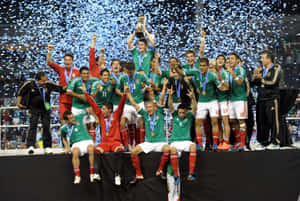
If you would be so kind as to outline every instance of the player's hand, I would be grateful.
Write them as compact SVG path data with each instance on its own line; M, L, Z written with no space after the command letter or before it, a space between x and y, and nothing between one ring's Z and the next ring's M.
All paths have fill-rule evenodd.
M118 84L117 83L117 81L116 80L112 78L111 80L111 84L114 85Z
M187 96L191 98L192 100L194 98L194 94L193 90L189 89L188 90Z
M126 94L130 93L130 89L128 85L125 85L124 88L124 93Z
M165 78L163 80L163 86L166 86L168 84L168 80L169 79Z
M96 40L96 39L98 36L95 32L92 37L92 40Z
M153 80L150 80L149 84L150 82L150 85L154 85L154 84Z
M97 87L97 89L101 91L103 88L101 84L98 84Z
M173 95L174 91L172 85L171 88L168 88L167 91L170 96Z
M54 46L55 45L49 44L48 47L48 51L51 52L53 50Z
M200 28L200 30L201 38L205 38L206 34L207 33L203 30L205 29Z
M19 109L25 109L26 107L20 103L18 103L17 106Z
M105 49L104 45L100 50L100 54L101 52L103 54L105 50Z
M139 73L145 76L145 72L142 70L140 70Z
M234 72L232 68L230 66L229 68L228 66L227 71L232 74Z

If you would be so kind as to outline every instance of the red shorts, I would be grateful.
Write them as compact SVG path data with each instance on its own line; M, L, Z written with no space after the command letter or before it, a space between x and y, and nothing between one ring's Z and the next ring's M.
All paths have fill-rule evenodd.
M115 152L116 148L121 146L123 145L119 142L103 142L98 145L96 146L102 149L103 150L105 151L103 152Z
M62 121L63 119L63 115L65 111L71 111L72 105L73 104L61 103L60 102L59 107L60 117Z

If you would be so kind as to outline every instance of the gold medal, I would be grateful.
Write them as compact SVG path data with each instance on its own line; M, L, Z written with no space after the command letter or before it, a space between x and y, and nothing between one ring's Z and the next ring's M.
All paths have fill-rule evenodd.
M106 136L109 136L109 132L106 132Z
M203 95L205 96L206 95L206 91L203 91L202 94Z
M264 88L264 84L262 84L261 87Z
M154 132L151 132L151 136L154 136Z
M178 98L177 101L180 102L181 102L181 98Z

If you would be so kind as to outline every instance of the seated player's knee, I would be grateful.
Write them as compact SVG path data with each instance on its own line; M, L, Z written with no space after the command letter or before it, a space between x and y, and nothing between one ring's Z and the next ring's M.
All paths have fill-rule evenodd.
M170 147L168 145L164 145L162 149L163 152L170 152Z
M80 149L76 147L72 149L72 153L73 157L79 157L80 155Z
M176 148L175 147L171 147L171 154L176 154L177 152Z
M89 154L93 154L95 149L94 145L88 145L87 150Z
M191 144L190 147L190 152L196 152L196 145L195 144Z

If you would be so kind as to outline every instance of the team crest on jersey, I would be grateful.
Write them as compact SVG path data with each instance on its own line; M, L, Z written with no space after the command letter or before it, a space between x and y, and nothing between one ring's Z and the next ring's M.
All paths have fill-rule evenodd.
M109 92L111 89L111 87L109 85L107 89Z
M159 116L157 116L156 119L159 120Z
M139 79L137 79L136 82L138 85L140 83Z
M179 125L182 126L182 122L179 122Z
M79 126L81 124L78 122L76 122L76 125Z

